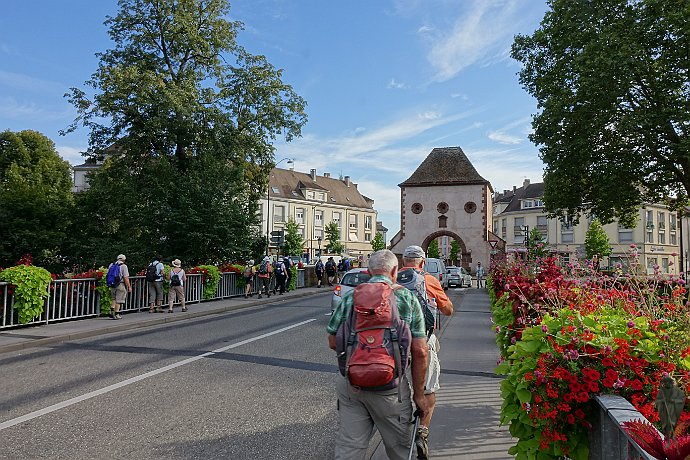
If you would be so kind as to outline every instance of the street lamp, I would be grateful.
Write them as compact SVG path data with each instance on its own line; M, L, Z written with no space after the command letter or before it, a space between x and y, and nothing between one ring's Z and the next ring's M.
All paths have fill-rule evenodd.
M270 240L270 216L271 218L270 199L271 186L270 184L271 172L269 172L269 178L267 186L267 227L266 242L267 244L266 251L267 256L269 252ZM294 159L288 158L287 157L280 160L276 163L272 169L277 168L279 164L286 160L288 164L294 164Z
M321 243L322 239L321 236L318 236L317 239L319 247L319 251L318 254L319 260L321 257Z

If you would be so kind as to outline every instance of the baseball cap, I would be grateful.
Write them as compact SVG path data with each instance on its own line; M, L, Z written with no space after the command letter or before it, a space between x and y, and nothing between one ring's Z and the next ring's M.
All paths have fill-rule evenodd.
M403 257L408 258L425 258L425 254L423 249L419 246L415 245L411 245L413 246L409 246L404 250L403 255Z
M124 254L120 254L117 256L117 260L122 260L122 261L126 260L126 256Z

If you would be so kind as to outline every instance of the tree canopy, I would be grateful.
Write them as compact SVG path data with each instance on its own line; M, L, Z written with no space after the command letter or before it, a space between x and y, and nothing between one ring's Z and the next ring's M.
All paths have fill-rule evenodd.
M64 242L73 204L72 191L72 179L69 164L59 156L52 141L38 132L26 130L19 132L7 131L0 133L0 236L0 266L8 266L14 263L24 254L31 254L37 263L49 269L57 269L62 265L59 260L60 248Z
M80 237L85 247L107 249L110 261L114 254L127 250L146 261L152 250L193 261L218 262L232 259L244 260L260 253L265 243L258 229L258 199L265 195L268 175L274 164L274 142L279 136L289 140L301 134L301 128L306 121L305 101L281 80L283 72L274 68L263 56L250 54L235 41L243 24L225 19L229 13L228 0L119 0L119 14L106 20L114 47L101 53L98 68L85 85L86 89L72 88L68 96L78 115L66 133L83 125L90 131L88 155L97 159L107 158L101 170L93 176L87 196L79 199L87 211L83 217L99 224L86 226Z
M285 240L283 250L285 255L301 257L303 253L304 239L301 234L298 225L294 219L291 216L285 226Z
M439 242L437 238L430 243L428 248L427 251L427 257L432 258L438 258L440 257L440 253Z
M611 255L611 249L609 240L605 230L598 219L594 219L588 228L585 238L584 245L586 256L589 259L593 259L596 255L597 259Z
M537 100L539 112L533 118L533 134L529 137L540 148L540 155L545 164L545 206L551 215L577 218L581 212L596 215L604 224L616 219L631 227L635 225L634 211L644 202L662 202L673 196L678 204L686 202L690 188L690 143L688 139L690 123L690 58L687 51L690 47L690 3L676 0L605 0L597 1L549 0L550 7L537 30L531 36L517 35L512 48L512 56L524 65L519 74L521 84Z
M372 250L375 251L381 250L386 248L386 244L382 234L377 232L371 242Z
M341 242L340 237L340 228L337 222L333 221L327 224L325 228L326 240L326 249L328 253L333 254L341 254L346 250L345 245Z

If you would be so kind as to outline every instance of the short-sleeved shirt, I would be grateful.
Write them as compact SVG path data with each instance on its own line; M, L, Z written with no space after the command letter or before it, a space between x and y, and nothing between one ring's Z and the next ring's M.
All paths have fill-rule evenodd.
M423 314L420 303L414 294L406 289L397 289L393 292L396 295L399 315L402 320L408 323L413 338L426 338L426 331ZM336 335L338 329L341 323L347 318L354 303L354 290L346 293L339 304L332 313L327 328L327 332L332 335ZM389 278L382 275L374 275L369 279L368 283L385 283L389 285L393 285Z
M128 267L126 264L122 263L121 265L120 263L120 274L121 280L124 280L125 278L129 278L129 274Z
M156 260L155 260L150 264L155 266L156 267L156 271L157 277L155 281L156 282L162 282L164 278L164 266L160 261Z

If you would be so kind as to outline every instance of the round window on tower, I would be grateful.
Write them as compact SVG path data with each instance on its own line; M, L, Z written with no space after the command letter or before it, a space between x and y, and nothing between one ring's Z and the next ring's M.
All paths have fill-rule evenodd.
M471 201L464 204L464 210L468 213L474 213L477 209L477 204Z
M448 212L449 208L448 204L444 202L442 202L437 205L437 211L442 214L444 214Z
M419 214L421 213L423 209L423 205L420 203L414 203L411 207L411 211L415 214Z

